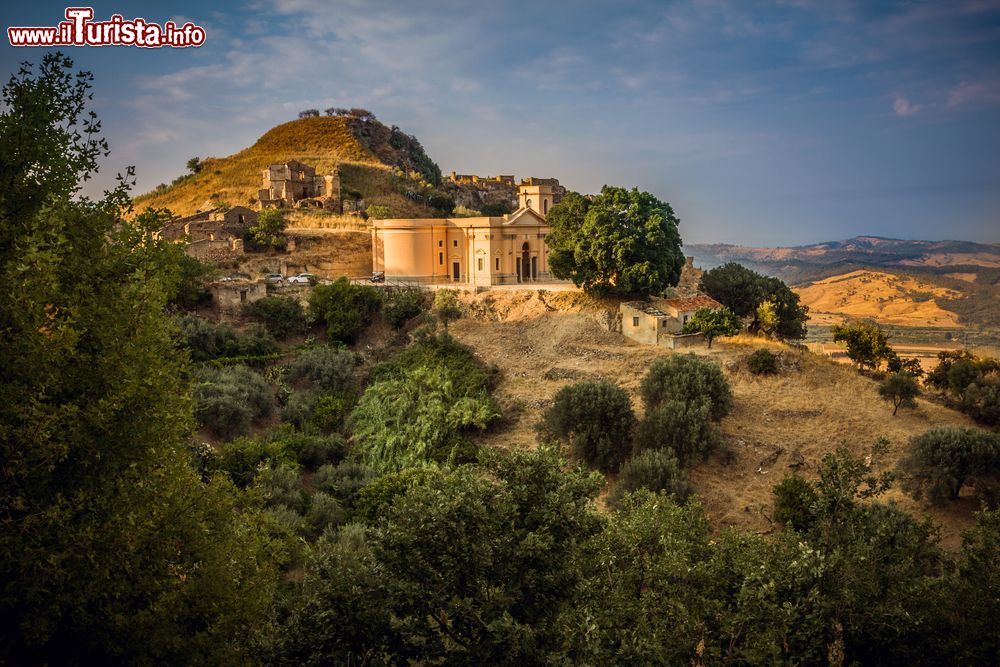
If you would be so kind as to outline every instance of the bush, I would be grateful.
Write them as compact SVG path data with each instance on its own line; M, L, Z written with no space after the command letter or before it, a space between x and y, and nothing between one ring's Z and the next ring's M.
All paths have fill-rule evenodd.
M957 500L963 487L971 482L983 496L991 496L1000 474L1000 436L979 429L951 427L935 427L911 439L908 454L899 462L902 489L918 500L926 496L931 503L940 505L949 500Z
M813 524L815 517L814 506L819 497L814 485L808 481L797 475L789 475L773 488L774 506L774 519L781 524L800 532L809 530Z
M964 412L978 422L993 427L1000 426L1000 375L994 374L982 376L974 382L967 386L961 401L961 407Z
M341 393L353 392L355 385L355 371L358 360L357 355L345 349L327 346L319 346L308 350L300 354L289 367L288 378L293 381L304 379L325 390Z
M278 447L304 468L310 470L315 470L321 466L327 464L340 462L346 454L346 443L340 435L323 435L312 433L300 433L289 431L286 426L285 430L279 429L271 433L268 440L273 446Z
M378 289L362 285L355 285L343 277L328 285L320 285L314 288L309 298L309 310L314 319L324 321L327 326L327 334L330 339L335 341L352 342L364 327L370 322L372 317L381 310L382 296Z
M900 372L891 375L881 382L878 390L880 395L883 399L892 403L894 407L893 416L895 416L900 407L916 409L917 405L915 398L921 394L920 388L914 376L906 372Z
M336 498L323 492L317 492L311 497L305 523L308 529L309 536L315 539L328 530L338 527L347 520L348 514Z
M574 456L589 463L606 472L615 472L632 451L632 437L635 425L635 418L628 394L619 386L605 380L587 382L581 382L564 387L557 392L552 405L544 414L539 429L544 437L568 444Z
M178 318L181 345L189 350L193 362L205 362L217 359L230 357L270 355L278 351L278 346L273 337L260 329L251 329L245 334L241 334L228 325L215 324L197 316L190 315Z
M313 404L316 402L318 394L313 391L307 391L303 392L292 392L288 398L282 412L282 420L299 430L306 430L311 423Z
M261 490L266 504L271 507L284 506L300 514L304 513L308 500L298 469L287 463L282 463L275 466L263 468L254 480L255 486Z
M395 292L383 309L383 314L388 322L398 330L410 320L423 312L425 301L424 293L419 289L403 289Z
M349 398L341 395L326 394L321 396L313 403L311 412L310 423L322 431L335 431L340 429L350 408Z
M689 467L699 459L704 459L721 444L721 435L718 427L711 419L710 402L706 397L686 403L675 400L668 401L656 407L641 420L636 431L635 444L636 451L657 450L667 449L676 457L682 466Z
M640 489L647 489L656 493L665 493L679 503L683 503L691 493L691 487L687 474L671 451L660 449L640 452L622 466L615 488L608 502L611 507L616 508L621 507L621 501L627 493Z
M356 505L356 513L357 519L369 524L375 524L394 500L416 486L420 486L437 473L437 469L430 467L408 468L396 472L383 475L372 481L361 489L358 495Z
M295 460L295 456L282 442L253 438L238 438L222 445L218 464L220 469L224 471L237 486L245 488L252 482L262 468L285 463L290 463Z
M192 371L192 378L196 417L201 425L209 428L217 435L226 439L246 434L254 420L268 418L275 409L274 391L259 374L244 366L235 366L219 368L205 366Z
M244 313L263 323L270 334L279 339L283 339L292 334L305 331L306 325L305 312L301 303L296 299L288 297L266 297L244 305Z
M313 483L317 489L334 497L343 505L349 508L354 508L361 490L372 480L376 477L376 473L362 464L351 461L344 461L337 465L324 465L318 469L313 479Z
M719 365L712 361L693 354L675 355L654 361L641 383L640 392L648 414L667 401L674 400L690 403L706 397L710 402L710 415L713 420L719 420L730 412L732 403L731 391Z
M755 375L772 375L778 373L778 356L767 349L763 348L755 351L747 357L747 366L751 373Z

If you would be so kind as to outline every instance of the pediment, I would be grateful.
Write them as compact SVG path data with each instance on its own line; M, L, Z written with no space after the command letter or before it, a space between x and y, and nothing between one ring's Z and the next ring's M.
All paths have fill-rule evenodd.
M522 207L510 214L509 219L503 222L503 226L516 226L520 225L529 226L537 226L545 224L545 219L539 214L530 208Z

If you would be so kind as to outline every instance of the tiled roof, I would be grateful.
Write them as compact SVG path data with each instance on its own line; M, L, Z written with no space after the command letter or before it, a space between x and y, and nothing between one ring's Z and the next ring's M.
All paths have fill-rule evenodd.
M696 295L697 296L664 299L657 300L657 305L661 304L675 309L679 311L690 311L697 310L701 308L709 308L714 309L721 308L721 304L707 295Z

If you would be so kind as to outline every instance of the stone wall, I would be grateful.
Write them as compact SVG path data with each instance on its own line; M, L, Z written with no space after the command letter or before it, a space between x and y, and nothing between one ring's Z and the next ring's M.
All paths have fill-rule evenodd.
M199 260L207 262L219 262L234 259L244 255L244 244L242 238L229 238L218 240L210 240L206 239L193 242L184 247L186 254Z

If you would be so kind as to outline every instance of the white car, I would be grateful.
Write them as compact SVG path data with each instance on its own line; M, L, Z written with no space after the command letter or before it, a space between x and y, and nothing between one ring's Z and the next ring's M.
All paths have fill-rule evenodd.
M309 273L301 273L296 275L287 277L285 281L289 284L310 284L317 281L316 275Z

